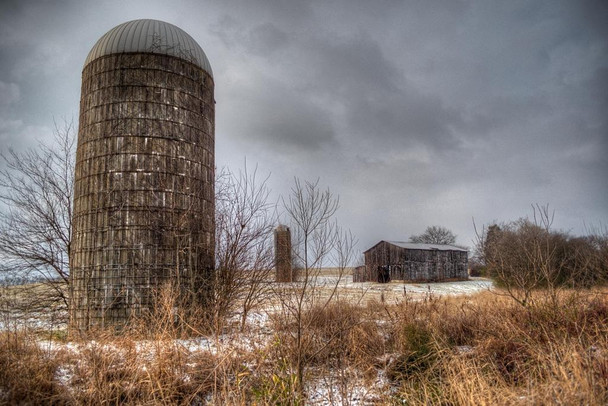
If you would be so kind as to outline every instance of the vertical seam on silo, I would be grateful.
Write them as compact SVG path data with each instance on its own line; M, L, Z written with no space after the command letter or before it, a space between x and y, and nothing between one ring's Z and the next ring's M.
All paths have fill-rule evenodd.
M124 28L121 33L120 37L116 51L118 53L122 53L126 51L127 50L126 43L128 39L130 36L130 32L132 28L136 22L132 22L127 25Z
M205 69L204 65L204 61L200 58L199 52L199 48L193 39L190 35L184 35L185 38L188 43L188 49L191 55L192 60L191 62Z
M172 35L170 26L164 23L163 27L165 31L164 36L166 40L166 54L175 56L176 55L175 50L175 42Z
M106 54L108 53L106 49L107 49L109 43L112 36L112 34L108 32L102 39L101 47L97 48L96 55L95 54L93 60L96 59L102 55Z
M158 31L159 39L158 50L161 54L162 53L164 52L163 47L167 46L166 45L164 42L166 38L166 33L164 33L165 28L163 24L158 24Z
M130 34L127 38L131 39L129 44L125 46L125 50L136 52L141 50L141 47L139 43L139 35L141 35L141 32L140 27L142 24L142 20L138 20L133 25L132 29L133 33L128 33Z
M189 62L199 65L196 61L196 54L195 50L192 46L189 35L186 35L188 34L184 32L179 34L181 39L184 52L188 57Z
M155 26L156 26L155 21L146 20L142 25L142 27L139 38L139 45L138 49L147 52L153 51L154 42ZM150 36L152 37L150 41L148 41Z
M111 35L110 49L106 49L106 54L108 54L115 53L119 47L119 43L122 32L124 30L124 26L129 23L126 23L119 26L115 29ZM116 43L116 48L115 46Z

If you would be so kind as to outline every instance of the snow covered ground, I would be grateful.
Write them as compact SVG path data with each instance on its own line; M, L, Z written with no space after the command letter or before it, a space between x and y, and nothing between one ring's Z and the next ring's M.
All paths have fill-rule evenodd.
M352 275L344 275L342 278L331 272L326 272L313 279L315 289L322 293L328 294L333 292L337 299L360 303L366 303L373 300L389 303L395 303L407 297L415 300L427 295L442 296L468 295L494 288L491 280L484 278L471 278L470 280L433 283L405 283L401 281L394 281L384 284L373 282L352 282ZM22 311L23 306L13 307L8 302L0 306L0 331L19 326L37 330L59 330L67 328L67 315L65 310L57 311ZM260 309L248 315L248 323L260 326L265 326L268 320L268 313L276 312L277 302L270 303L266 309ZM282 287L294 287L297 285L281 284ZM22 296L19 300L23 301Z
M336 294L339 299L351 301L366 302L373 300L390 303L394 303L407 298L416 300L425 297L426 295L441 296L471 295L479 292L493 289L493 284L491 280L484 278L474 278L464 281L456 281L432 283L409 283L401 281L393 281L385 284L373 282L353 282L350 274L341 278L334 275L316 277L316 286L331 292L337 285Z
M409 293L435 294L440 295L449 295L472 294L484 290L492 289L493 284L491 280L484 278L474 278L464 281L457 281L430 283L412 283L400 281L394 281L384 284L373 282L352 282L352 275L347 275L341 278L337 276L319 276L317 280L317 284L327 286L338 284L338 289L359 289L377 291L396 291L403 292L404 288Z
M173 348L188 359L206 354L222 357L239 357L245 354L255 354L265 350L274 337L272 316L281 310L276 301L270 301L266 307L256 309L248 314L247 321L248 328L244 332L232 331L228 334L158 342L149 340L133 341L132 348L142 362L141 369L162 356L162 351L168 347ZM463 281L435 283L405 283L397 281L385 284L369 282L353 283L351 274L342 277L326 272L314 279L313 290L322 295L333 294L334 298L362 304L372 301L397 303L405 298L412 300L422 299L430 295L468 295L494 288L490 280L479 278ZM100 342L90 341L83 342L57 341L52 332L65 332L65 311L59 316L51 316L42 312L11 312L4 306L3 317L0 317L0 329L15 329L19 326L42 332L50 332L48 340L45 333L38 335L38 344L49 356L71 354L69 358L78 361L61 364L55 373L57 381L66 387L73 389L77 386L77 371L81 366L80 356L89 352L107 351L117 354L130 351L124 344L115 344L111 341ZM377 404L383 394L391 390L390 384L380 369L376 378L364 379L358 371L338 371L311 378L307 386L307 404L316 405L348 404L353 405ZM280 284L280 288L297 289L298 284ZM241 317L237 314L233 317L236 325ZM251 365L251 371L255 371L257 366ZM344 374L349 377L345 381Z

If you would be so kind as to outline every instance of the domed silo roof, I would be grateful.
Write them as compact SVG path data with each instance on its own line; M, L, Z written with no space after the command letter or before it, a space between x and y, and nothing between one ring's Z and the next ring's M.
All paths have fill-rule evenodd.
M92 61L100 57L111 54L139 52L169 55L184 59L197 65L213 77L211 66L204 52L198 43L188 34L177 26L162 21L150 19L141 19L126 22L115 27L100 38L89 53L84 64L85 68Z

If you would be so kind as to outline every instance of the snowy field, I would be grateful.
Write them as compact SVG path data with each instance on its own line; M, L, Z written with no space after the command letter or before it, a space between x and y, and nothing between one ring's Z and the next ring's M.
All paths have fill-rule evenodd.
M310 279L314 282L312 289L323 295L334 294L334 298L352 303L366 304L372 301L394 304L406 298L413 300L421 299L428 295L437 296L446 296L469 295L493 289L493 284L491 280L484 278L470 278L470 280L433 283L405 283L401 281L394 281L384 284L373 282L352 282L352 275L348 274L341 277L331 270L322 272L320 276ZM44 329L62 330L66 328L67 314L63 311L51 311L43 306L28 306L23 303L27 301L27 296L32 295L38 296L45 293L40 289L46 289L36 284L31 284L35 288L27 289L16 286L5 286L3 290L14 293L8 296L5 291L0 296L2 303L0 307L0 330L19 325L37 330ZM268 318L266 314L276 312L277 303L271 301L266 308L257 309L248 318L251 323L264 326ZM282 288L297 287L297 284L275 284ZM20 290L18 294L14 294L15 290Z
M324 275L316 278L315 285L328 292L333 290L337 285L336 294L339 299L364 303L374 300L382 302L395 303L407 298L414 300L423 298L427 295L442 296L470 295L483 291L491 290L494 286L491 280L484 278L471 278L465 281L456 281L432 283L405 283L401 281L393 281L385 284L373 282L352 282L352 275L346 275L341 278L335 275Z
M73 361L65 362L55 371L55 380L71 390L78 387L78 370L84 366L80 360L84 354L95 352L121 354L134 350L143 370L158 360L163 359L163 352L170 348L188 359L204 356L226 358L239 357L248 358L250 354L257 354L266 350L274 338L273 317L282 311L272 300L266 307L253 310L247 317L247 327L243 332L236 329L224 334L197 337L188 339L155 341L147 340L134 341L132 346L125 347L124 343L108 341L97 342L93 340L74 342L56 339L58 332L66 332L65 313L59 315L38 311L23 313L9 312L5 303L3 316L0 320L0 329L14 329L18 327L26 327L38 332L37 337L38 346L50 356ZM384 284L370 282L354 283L350 274L340 277L331 272L323 272L310 287L322 296L332 294L335 299L354 303L365 304L374 301L390 304L398 303L403 300L421 300L428 296L467 295L492 289L492 281L476 277L470 280L438 283L405 283L397 281ZM339 384L335 374L325 374L313 377L308 381L307 404L316 405L327 405L340 404L359 405L376 404L387 393L392 390L388 380L380 369L373 383L363 379L359 370L345 371L349 376L348 387ZM297 289L298 284L276 284L279 288ZM257 365L251 364L248 373L256 374ZM236 314L233 321L238 324L240 314ZM25 295L19 294L21 300ZM184 376L186 382L190 377Z
M338 288L342 290L351 289L378 291L394 291L403 292L405 288L407 293L416 294L457 295L476 293L483 290L491 289L493 285L491 280L484 278L471 278L465 281L457 281L430 283L412 283L400 281L393 281L385 284L373 282L352 282L352 275L347 275L341 278L337 276L319 276L317 279L317 284L328 286L338 283Z

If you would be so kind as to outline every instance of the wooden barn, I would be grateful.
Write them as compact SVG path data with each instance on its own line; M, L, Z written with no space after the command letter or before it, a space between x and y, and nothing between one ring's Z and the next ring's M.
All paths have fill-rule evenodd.
M353 282L389 282L393 280L398 280L422 282L435 282L449 280L464 280L468 278L468 253L466 249L450 245L429 244L389 241L381 241L364 252L365 266L356 268L353 273Z

